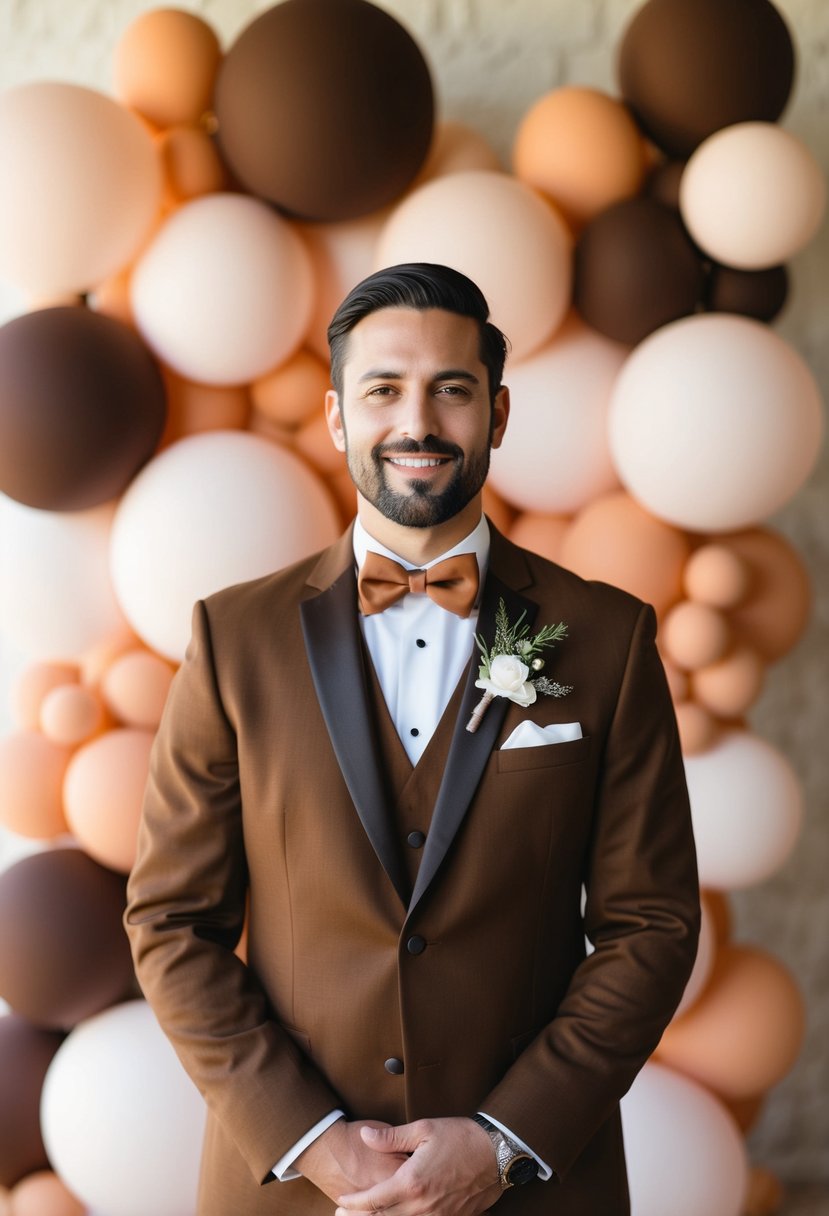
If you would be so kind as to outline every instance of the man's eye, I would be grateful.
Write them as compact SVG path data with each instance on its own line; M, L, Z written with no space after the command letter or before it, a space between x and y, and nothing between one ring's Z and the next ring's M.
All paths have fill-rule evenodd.
M380 396L380 397L392 395L395 391L393 387L389 385L377 385L369 389L366 396Z
M468 391L464 386L453 384L447 384L439 387L438 392L444 395L459 397L464 397L468 396Z

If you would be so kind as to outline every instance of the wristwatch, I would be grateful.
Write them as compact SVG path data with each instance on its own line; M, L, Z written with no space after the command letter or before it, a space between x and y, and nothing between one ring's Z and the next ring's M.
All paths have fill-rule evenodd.
M502 1189L525 1185L537 1176L539 1169L538 1161L507 1136L495 1125L483 1116L477 1113L471 1118L488 1133L495 1149L499 1176Z

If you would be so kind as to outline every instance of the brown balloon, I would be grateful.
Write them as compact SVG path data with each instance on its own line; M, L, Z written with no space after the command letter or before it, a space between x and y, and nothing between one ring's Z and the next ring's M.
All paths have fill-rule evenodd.
M721 128L744 121L777 121L786 105L793 83L795 59L792 39L782 15L769 0L649 0L636 13L623 35L618 54L618 76L621 92L646 135L668 154L685 159L703 140Z
M39 1112L42 1087L47 1070L63 1039L62 1034L35 1027L23 1017L12 1014L0 1018L0 1175L0 1186L12 1188L24 1177L38 1170L50 1168L41 1133Z
M78 848L61 848L28 856L0 874L0 922L4 927L0 940L0 995L15 1011L40 1027L67 1030L86 1018L134 994L135 980L128 943L121 922L125 901L125 878L97 864Z
M664 205L677 211L679 210L680 184L685 165L683 161L669 160L656 165L647 178L645 183L644 190L645 195Z
M81 307L55 307L25 314L0 327L0 490L13 499L32 507L56 511L84 510L117 497L156 448L166 417L165 389L158 366L136 333L115 319Z
M716 312L729 312L746 316L768 323L778 316L787 299L789 280L788 272L784 265L757 271L746 271L713 264L710 269L704 303L706 310Z
M248 191L269 201L290 215L311 220L342 221L367 214L398 198L418 173L428 154L433 133L434 103L430 71L416 42L391 15L364 0L283 0L248 24L227 53L218 72L214 101L219 149L232 172Z
M576 245L574 272L574 304L588 325L613 340L633 345L658 328L694 312L700 299L704 281L703 265L677 213L650 198L636 198L610 206L585 227Z

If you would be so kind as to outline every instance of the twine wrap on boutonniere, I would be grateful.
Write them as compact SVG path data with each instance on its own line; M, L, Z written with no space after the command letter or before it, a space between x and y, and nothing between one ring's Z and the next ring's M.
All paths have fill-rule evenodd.
M524 623L524 611L514 625L510 625L504 601L501 597L496 614L495 638L491 649L479 634L474 637L482 656L478 679L474 685L484 690L484 694L472 713L466 730L472 734L476 731L489 705L496 696L502 696L525 708L536 701L538 694L561 698L572 691L572 686L563 685L540 674L546 664L540 653L567 637L568 629L564 623L543 627L535 636L529 637L529 626Z

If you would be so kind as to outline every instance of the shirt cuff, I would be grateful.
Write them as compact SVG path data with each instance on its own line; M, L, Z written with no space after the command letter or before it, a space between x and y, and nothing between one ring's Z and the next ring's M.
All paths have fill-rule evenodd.
M346 1117L344 1112L338 1109L331 1112L319 1121L298 1141L285 1153L273 1167L272 1172L279 1181L288 1181L302 1177L301 1173L293 1168L293 1162L338 1119Z
M540 1181L547 1181L552 1177L553 1171L536 1153L511 1130L485 1111L478 1112L525 1152L536 1160L539 1165L539 1172L537 1176Z

